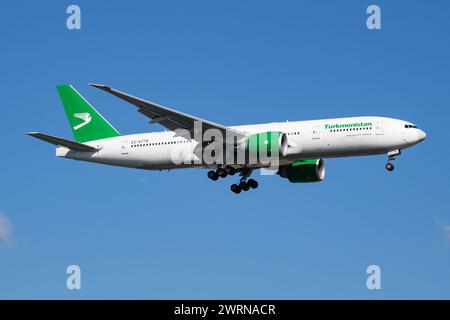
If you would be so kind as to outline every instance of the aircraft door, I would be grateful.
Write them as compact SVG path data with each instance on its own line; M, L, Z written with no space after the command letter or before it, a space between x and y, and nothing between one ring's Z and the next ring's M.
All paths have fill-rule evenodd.
M127 141L122 141L121 150L121 155L128 155L129 145L129 141L125 140Z
M320 136L321 126L313 126L312 129L312 139L320 139Z
M375 134L378 135L384 135L384 124L383 122L379 122L374 124Z

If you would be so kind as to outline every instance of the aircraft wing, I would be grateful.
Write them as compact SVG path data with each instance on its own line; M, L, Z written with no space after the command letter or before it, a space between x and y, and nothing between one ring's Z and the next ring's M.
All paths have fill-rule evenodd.
M206 131L208 129L218 129L222 134L225 141L227 134L237 136L238 140L247 136L245 132L238 131L222 125L206 120L154 103L125 93L104 85L98 84L89 84L92 86L98 88L118 97L138 107L138 111L151 119L150 124L154 123L158 123L170 130L174 131L177 129L184 129L190 132L190 137L195 138L198 133L193 130L197 128L194 126L195 122L201 122L203 126L198 126L200 130Z

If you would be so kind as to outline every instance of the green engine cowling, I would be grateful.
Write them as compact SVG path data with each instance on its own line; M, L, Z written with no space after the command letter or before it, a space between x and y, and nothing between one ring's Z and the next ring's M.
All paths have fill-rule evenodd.
M286 178L293 183L302 183L317 182L322 181L325 177L325 167L323 159L312 159L310 160L303 160L292 163L292 164L280 167L278 173L281 177Z
M247 155L256 159L273 157L282 156L286 156L288 145L286 133L275 131L266 132L254 134L250 135L246 140L245 145L245 150Z

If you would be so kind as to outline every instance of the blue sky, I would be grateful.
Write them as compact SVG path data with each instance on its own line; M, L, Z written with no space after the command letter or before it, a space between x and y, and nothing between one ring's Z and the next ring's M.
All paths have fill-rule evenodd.
M68 1L17 1L4 3L1 19L0 79L2 104L1 129L0 240L0 298L191 298L269 298L279 299L322 298L450 298L450 255L449 132L447 122L450 115L450 4L444 1L266 1L75 1L81 8L82 30L69 31L66 27ZM165 172L149 172L97 165L55 158L53 147L24 135L29 130L73 138L54 86L71 82L122 134L161 130L124 102L86 85L91 82L105 83L117 88L203 118L228 125L360 115L378 115L410 120L428 133L427 141L407 151L395 161L396 170L389 174L385 169L386 156L326 160L327 178L319 184L292 184L278 177L258 177L260 189L237 196L229 192L230 178L213 183L206 176L206 171L196 169ZM382 9L382 30L370 31L365 27L366 7L373 2ZM69 291L65 288L67 265L78 264L82 271L82 290ZM382 269L382 290L366 289L366 268L375 263Z

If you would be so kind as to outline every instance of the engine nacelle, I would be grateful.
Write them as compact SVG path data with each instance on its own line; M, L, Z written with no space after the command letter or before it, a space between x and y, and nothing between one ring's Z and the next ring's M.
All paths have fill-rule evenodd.
M299 183L318 182L324 180L325 176L325 165L323 159L312 159L310 160L303 160L292 163L292 164L280 167L278 173L281 177L286 178L293 183Z
M245 141L245 151L246 155L255 159L268 158L272 157L285 156L287 152L288 146L287 137L285 133L276 131L266 132L254 134L249 136Z

